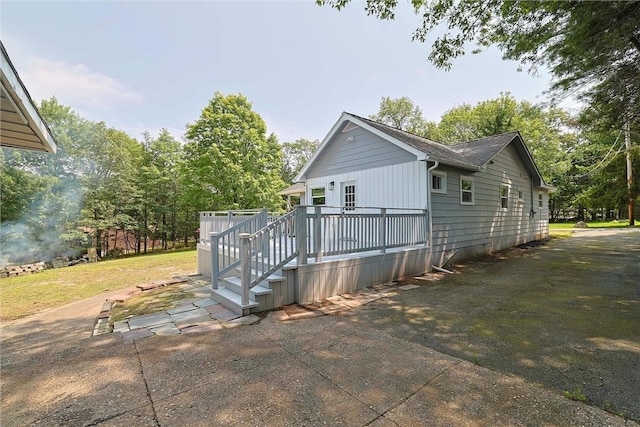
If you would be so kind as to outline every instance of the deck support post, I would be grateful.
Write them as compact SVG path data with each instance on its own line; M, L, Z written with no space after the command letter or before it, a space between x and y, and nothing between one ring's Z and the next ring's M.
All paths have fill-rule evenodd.
M218 289L219 263L219 249L218 232L209 232L209 239L211 247L212 277L211 276L212 289Z
M305 206L297 206L296 208L298 212L297 215L296 231L295 229L297 247L298 253L298 265L306 265L308 257L307 248L307 211Z
M241 301L243 306L248 305L249 303L249 285L251 280L250 259L250 233L239 233L240 244L241 276L241 284L242 290Z
M386 253L387 237L387 212L386 208L381 208L379 231L380 251L382 253Z
M314 240L314 249L316 254L315 258L316 262L321 262L323 256L322 239L322 235L321 210L322 210L321 206L315 206L314 231L313 242Z

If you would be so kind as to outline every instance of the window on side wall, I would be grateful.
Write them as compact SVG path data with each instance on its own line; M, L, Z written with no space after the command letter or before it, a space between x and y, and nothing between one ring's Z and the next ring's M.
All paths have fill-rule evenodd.
M460 203L464 205L474 205L474 182L473 178L465 176L460 176Z
M509 186L507 185L502 184L501 186L500 184L500 199L501 209L505 209L504 210L508 209L509 190Z
M446 194L447 190L447 182L446 180L447 176L446 172L432 171L431 184L431 189L433 193L437 193Z
M343 183L343 204L345 210L354 210L356 205L356 189L355 182L351 181L352 182L347 182Z
M325 187L317 187L311 189L311 204L314 205L325 205L326 203L325 191Z
M524 190L521 188L519 188L517 193L518 201L518 202L523 203L524 203Z
M543 208L544 204L543 203L543 195L540 191L538 194L538 206L539 208Z

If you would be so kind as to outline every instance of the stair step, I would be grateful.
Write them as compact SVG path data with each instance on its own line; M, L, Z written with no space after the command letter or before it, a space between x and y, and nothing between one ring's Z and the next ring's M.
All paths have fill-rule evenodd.
M285 277L275 273L270 275L266 278L262 280L270 283L284 281ZM257 271L258 270L252 269L251 270L251 274L252 278L254 278L258 276ZM242 275L241 274L241 271L239 267L235 269L235 270L238 276Z
M226 288L240 295L241 295L242 291L241 280L239 277L228 277L220 280L225 284ZM259 284L250 289L250 298L260 295L264 295L273 293L273 290Z
M256 308L260 305L250 298L248 304L243 305L241 301L241 296L233 291L224 287L220 287L217 289L212 290L212 296L223 305L236 313L243 316L250 314L252 308Z

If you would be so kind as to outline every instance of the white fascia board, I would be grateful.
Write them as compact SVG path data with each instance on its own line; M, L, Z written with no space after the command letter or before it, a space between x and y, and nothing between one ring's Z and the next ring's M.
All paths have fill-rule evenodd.
M51 153L55 153L57 148L55 141L52 134L37 110L25 87L19 77L9 58L4 46L2 46L2 56L0 64L0 68L3 88L6 90L8 96L16 106L23 117L27 119L29 127L32 129L36 137L41 140L44 150Z

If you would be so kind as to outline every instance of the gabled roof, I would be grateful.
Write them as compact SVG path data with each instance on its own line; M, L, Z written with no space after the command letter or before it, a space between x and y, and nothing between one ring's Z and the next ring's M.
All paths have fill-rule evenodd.
M311 166L334 137L344 126L347 121L351 122L416 155L419 160L437 161L441 164L455 167L474 172L482 170L502 149L513 143L526 168L534 178L534 185L541 186L546 186L519 132L510 132L452 145L447 145L432 141L428 139L378 122L349 113L343 112L339 119L322 142L317 150L296 178L296 181L301 180Z
M56 144L49 128L40 115L34 103L9 58L3 44L0 42L1 57L0 62L0 146L56 153Z

